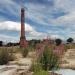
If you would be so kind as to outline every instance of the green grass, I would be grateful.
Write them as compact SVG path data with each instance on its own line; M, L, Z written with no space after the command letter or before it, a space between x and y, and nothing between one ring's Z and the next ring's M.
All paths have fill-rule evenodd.
M29 51L28 48L21 48L21 52L23 57L26 57L27 56Z
M1 49L0 50L0 65L2 65L6 64L10 61L14 60L13 53L9 53L8 49L7 48L3 48Z
M40 70L42 71L34 72L33 75L48 75L48 71Z
M13 47L0 47L0 51L1 49L5 49L6 48L10 54L11 52L16 53L20 51L20 50L19 46L14 46L16 47L11 46Z
M49 70L58 69L59 67L59 58L53 53L53 49L52 51L49 47L46 46L44 49L43 55L41 57L40 62L42 66L43 69L45 70Z

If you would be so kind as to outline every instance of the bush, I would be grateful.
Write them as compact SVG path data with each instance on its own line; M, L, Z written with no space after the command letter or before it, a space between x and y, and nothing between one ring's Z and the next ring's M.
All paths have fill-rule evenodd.
M22 48L21 51L23 57L26 57L28 54L28 48Z
M54 54L52 50L49 50L51 49L46 46L44 49L43 55L41 57L40 62L42 66L43 69L47 71L48 70L57 69L59 64L58 65L58 60L59 60L57 56Z
M13 61L13 58L9 52L8 52L7 48L2 48L4 49L0 49L0 65L2 65L6 64L12 59Z

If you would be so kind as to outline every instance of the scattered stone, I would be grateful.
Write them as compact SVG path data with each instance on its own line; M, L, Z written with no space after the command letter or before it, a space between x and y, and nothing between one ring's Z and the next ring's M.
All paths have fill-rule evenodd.
M18 60L8 63L10 64L3 66L5 65L2 66L1 64L0 69L0 75L26 75L26 74L29 70L31 66L32 62L33 61L29 58L23 58Z

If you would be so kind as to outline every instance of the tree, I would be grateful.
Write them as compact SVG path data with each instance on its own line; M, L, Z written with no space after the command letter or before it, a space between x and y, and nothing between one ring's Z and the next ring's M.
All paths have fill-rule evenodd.
M74 41L73 38L68 38L67 41L67 43L72 43Z
M61 44L62 42L62 40L60 39L56 39L55 42L57 46Z
M4 45L3 44L2 40L1 42L0 40L0 46Z

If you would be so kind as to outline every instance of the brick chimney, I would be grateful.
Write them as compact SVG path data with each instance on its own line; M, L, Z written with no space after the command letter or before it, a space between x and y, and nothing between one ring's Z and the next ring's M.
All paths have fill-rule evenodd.
M27 47L27 43L25 35L25 24L24 26L25 21L25 17L24 16L25 12L24 8L21 8L21 30L20 43L20 47L25 47L23 48Z

